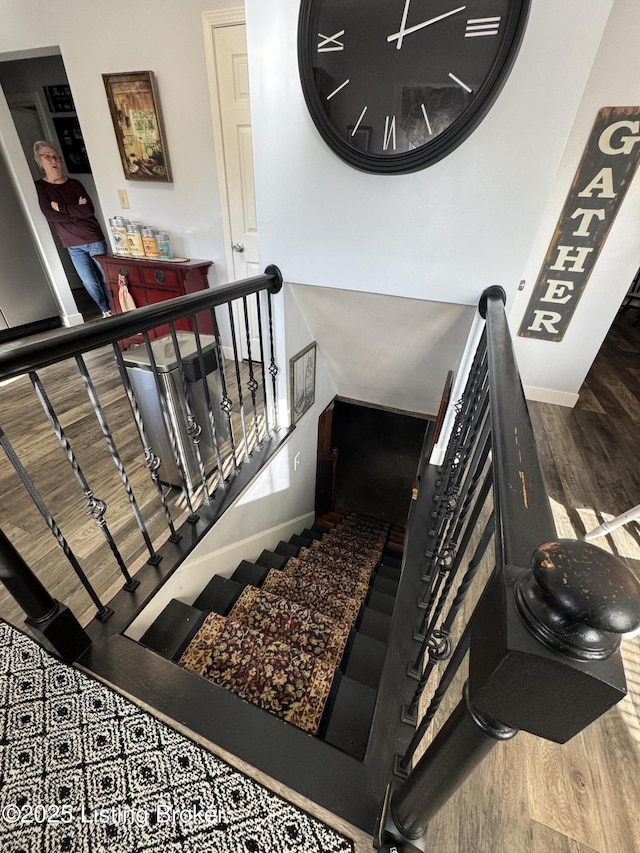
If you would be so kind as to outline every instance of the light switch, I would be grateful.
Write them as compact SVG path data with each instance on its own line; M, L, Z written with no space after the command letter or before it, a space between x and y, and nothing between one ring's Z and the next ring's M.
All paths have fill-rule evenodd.
M127 191L123 189L118 190L118 194L120 205L122 209L129 209L130 206L128 198Z

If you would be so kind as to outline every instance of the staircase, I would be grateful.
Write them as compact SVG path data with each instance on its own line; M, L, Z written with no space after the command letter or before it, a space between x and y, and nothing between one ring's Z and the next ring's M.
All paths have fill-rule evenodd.
M242 560L229 579L215 575L192 604L173 599L141 638L141 644L361 761L366 751L400 574L404 531L369 517L346 512L330 512L319 518L313 526L253 558Z

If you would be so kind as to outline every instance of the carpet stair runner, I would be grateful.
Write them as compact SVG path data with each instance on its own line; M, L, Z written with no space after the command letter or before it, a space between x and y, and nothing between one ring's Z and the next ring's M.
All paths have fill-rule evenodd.
M359 758L364 756L400 573L402 532L380 521L349 513L331 512L313 525L263 553L253 561L243 560L229 579L215 575L191 606L173 599L141 639L144 645L256 705Z

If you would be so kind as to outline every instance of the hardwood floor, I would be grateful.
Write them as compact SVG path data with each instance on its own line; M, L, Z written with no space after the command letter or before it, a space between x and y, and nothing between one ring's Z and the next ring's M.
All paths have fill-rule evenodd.
M431 823L427 836L427 849L444 853L617 853L640 853L640 635L622 641L629 696L566 745L557 745L520 732L513 740L498 744ZM619 315L583 387L578 404L573 410L535 402L529 405L559 536L582 538L588 530L640 503L640 455L636 446L640 432L640 325L633 311ZM637 523L619 528L594 543L620 556L640 576L640 539ZM453 696L436 720L442 722L453 705Z
M629 691L627 698L566 745L559 746L522 733L509 742L500 743L434 819L428 830L427 849L439 853L640 853L640 636L624 640L623 648ZM614 517L640 501L640 457L636 448L640 417L640 326L632 312L619 316L592 369L574 410L532 402L530 408L559 535L580 537L607 518ZM29 455L29 468L66 533L71 530L74 550L92 570L92 578L103 591L120 582L108 555L88 539L92 521L85 519L81 491L67 509L59 473L67 464L62 450L47 452L41 439L49 427L28 400L30 384L21 380L0 390L0 423L17 447ZM5 459L0 464L0 525L20 548L34 548L38 574L53 580L53 593L68 601L68 589L78 587L67 565L59 560L58 547ZM81 388L51 367L51 376L43 376L48 390L59 395L63 424L84 462L102 439L79 404ZM118 414L118 390L109 387L111 364L98 358L93 368L105 383L105 404L123 456L139 457L139 441L129 422ZM640 574L640 538L637 525L628 525L595 542L615 552ZM270 779L264 782L354 838L358 853L370 850L372 840ZM0 616L19 625L22 620L6 595L0 593ZM140 560L145 558L135 528L125 535ZM78 612L86 611L88 602L85 592L79 591ZM251 776L260 776L254 768L243 767ZM100 497L117 500L95 488ZM100 470L94 476L102 484Z
M0 385L0 425L101 601L105 604L126 582L101 528L87 514L85 497L26 375ZM95 496L107 504L106 521L129 572L134 575L150 555L74 362L69 360L39 371L39 376L82 471ZM68 605L83 625L95 617L96 608L4 452L0 451L0 526L11 542L53 596ZM104 347L86 355L86 364L153 545L157 549L169 536L159 496L146 468L142 446L111 347ZM244 450L235 371L227 369L228 395L235 401L232 422L237 458L242 458ZM178 488L163 487L176 529L189 513L185 498ZM23 625L23 612L3 588L0 592L0 617L18 626ZM251 448L256 439L250 397L245 403L248 443ZM228 441L222 449L226 476L233 466ZM259 433L264 433L264 419L259 411ZM241 380L245 387L248 370L244 364ZM213 491L217 477L215 473L208 481ZM202 496L197 494L192 498L196 507Z

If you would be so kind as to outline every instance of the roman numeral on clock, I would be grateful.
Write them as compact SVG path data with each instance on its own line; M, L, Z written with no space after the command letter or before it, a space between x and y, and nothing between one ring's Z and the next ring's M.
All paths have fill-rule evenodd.
M458 85L469 94L473 92L472 88L471 88L459 78L455 75L453 73L449 72L448 76Z
M331 36L325 36L318 32L318 37L322 40L318 43L317 50L319 52L323 52L340 51L344 50L344 44L339 40L345 33L344 29Z
M485 36L494 36L498 34L501 19L501 15L492 17L473 19L468 19L466 25L465 38Z
M354 137L363 119L368 107L366 106L365 106L362 111L351 133L351 137Z
M396 148L396 137L395 116L385 116L385 125L383 141L383 150L388 150L390 145L395 152Z

